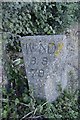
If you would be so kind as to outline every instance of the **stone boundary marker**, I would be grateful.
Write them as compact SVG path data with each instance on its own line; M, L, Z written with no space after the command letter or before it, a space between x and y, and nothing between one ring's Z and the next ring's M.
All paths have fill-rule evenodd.
M59 88L62 87L62 90L66 87L67 83L66 66L66 36L64 35L45 35L41 36L37 35L39 36L28 36L20 38L22 49L23 55L25 66L27 76L30 89L34 90L33 91L34 97L41 98L41 99L45 99L50 102L54 101L59 95L60 93Z

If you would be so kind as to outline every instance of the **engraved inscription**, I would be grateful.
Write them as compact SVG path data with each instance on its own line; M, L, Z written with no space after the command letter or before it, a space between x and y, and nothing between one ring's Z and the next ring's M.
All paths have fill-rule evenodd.
M31 75L33 79L37 74L39 78L40 77L43 77L44 75L44 70L42 69L37 70L39 69L30 69Z
M36 68L32 69L34 68L30 69L31 75L34 79L34 75L35 77L38 73L38 77L43 77L44 75L44 70L42 69L34 69ZM38 63L38 58L34 57L32 57L30 63L30 65L36 65L37 61ZM47 57L43 57L41 61L42 66L43 65L47 65L48 62L48 58Z
M57 49L56 45L52 42L47 44L47 46L45 46L42 42L41 44L41 40L39 44L40 45L36 45L36 43L31 43L31 41L28 45L26 42L26 54L37 52L40 54L45 54L46 53L51 54L55 53L55 52Z

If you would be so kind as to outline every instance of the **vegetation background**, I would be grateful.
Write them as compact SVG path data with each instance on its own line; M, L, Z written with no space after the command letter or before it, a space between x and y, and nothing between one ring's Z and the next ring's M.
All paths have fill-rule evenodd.
M45 101L39 99L35 99L33 96L33 91L29 89L27 78L25 73L25 69L23 60L19 38L23 36L34 35L47 35L62 34L64 33L69 34L69 31L67 31L67 27L68 29L72 23L73 24L78 21L79 17L79 5L77 2L73 3L65 3L67 2L61 3L51 2L47 3L43 2L39 3L38 2L32 3L16 2L18 3L12 2L5 2L3 3L2 4L2 30L3 34L2 36L4 45L3 56L3 63L4 67L3 78L3 110L2 114L3 120L7 120L5 119L12 120L10 119L19 120L23 120L28 118L29 117L35 117L35 119L38 115L39 117L43 116L45 118L49 118L55 120L78 120L79 114L77 99L77 91L74 93L68 90L68 91L65 90L57 100L53 103L49 103ZM60 90L61 92L61 87Z

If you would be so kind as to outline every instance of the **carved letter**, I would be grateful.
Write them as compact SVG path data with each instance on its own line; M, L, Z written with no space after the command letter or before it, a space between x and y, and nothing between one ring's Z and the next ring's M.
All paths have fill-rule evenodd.
M32 65L36 64L36 59L37 58L33 57L32 56L30 64L34 64Z
M47 65L48 59L47 57L43 57L42 62L43 65Z
M26 44L26 53L28 54L30 51L32 53L33 52L35 47L34 48L34 43L28 43L30 44Z
M42 69L40 69L38 75L39 77L43 77L44 75L44 70Z
M31 74L33 78L34 78L34 77L36 73L37 69L30 69Z
M44 46L43 46L41 42L40 45L39 53L43 53L47 51L46 50Z
M55 44L52 42L53 43L49 43L48 46L48 52L49 54L53 54L55 52L56 48Z

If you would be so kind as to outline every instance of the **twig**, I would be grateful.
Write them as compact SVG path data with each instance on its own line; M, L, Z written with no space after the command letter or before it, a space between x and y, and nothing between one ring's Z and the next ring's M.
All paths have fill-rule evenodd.
M2 99L0 99L0 101L2 101L6 102L6 100L12 102L16 102L14 100ZM20 102L17 104L23 105L27 107L28 107L30 106L24 103Z
M33 113L33 111L30 112L20 119L21 120L25 119L27 117Z
M37 107L34 111L33 115L35 115L37 110L39 109Z
M47 104L49 103L47 102L45 102L42 106L42 107L46 105Z
M28 107L30 106L24 103L20 102L19 104L23 105L27 107Z

